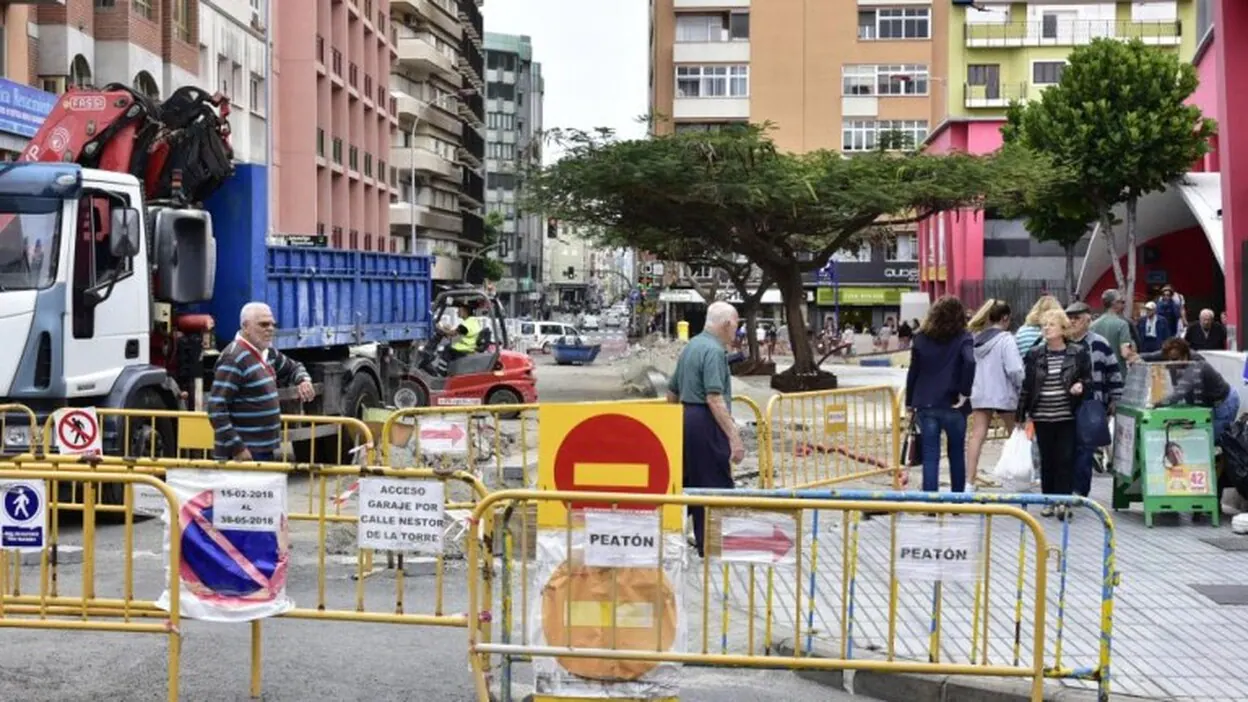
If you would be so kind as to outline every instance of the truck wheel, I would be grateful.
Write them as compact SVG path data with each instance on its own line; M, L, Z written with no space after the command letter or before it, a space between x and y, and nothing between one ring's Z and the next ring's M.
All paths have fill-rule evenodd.
M508 405L523 404L523 397L516 391L510 388L504 387L492 389L487 395L485 401L484 405ZM514 412L500 413L500 419L515 419L520 416L520 412Z
M364 409L382 406L381 393L375 381L367 373L355 373L343 393L342 416L362 419ZM318 448L317 455L331 457L337 455L337 463L348 464L354 461L353 455L349 453L353 442L345 439L341 442L342 453L338 454L339 443L336 437L331 436L324 439ZM360 437L353 437L356 441L360 441Z
M122 447L123 454L132 457L155 458L176 457L177 451L175 428L175 420L169 418L135 417L129 420L129 444ZM125 408L141 412L145 410L166 410L170 409L157 391L149 388L138 391ZM124 483L101 483L99 499L103 504L116 505L124 504ZM125 424L119 429L122 433L118 440L125 441Z
M399 384L392 398L392 405L400 409L414 407L429 407L429 396L424 387L415 381L403 380Z

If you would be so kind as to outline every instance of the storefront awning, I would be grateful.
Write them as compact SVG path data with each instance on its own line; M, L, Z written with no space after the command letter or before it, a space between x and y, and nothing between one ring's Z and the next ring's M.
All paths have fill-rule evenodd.
M778 288L773 287L767 289L763 294L760 300L760 304L765 305L778 305L783 304L783 300L782 295ZM726 301L735 304L742 304L741 296L734 290L727 295ZM813 297L811 292L807 290L806 294L807 302L813 301ZM752 290L751 294L757 292L757 290Z
M1137 211L1137 247L1170 233L1196 227L1202 230L1219 265L1224 268L1224 251L1221 212L1221 179L1219 173L1189 173L1181 180L1161 191L1144 196L1139 201ZM1086 296L1095 284L1111 268L1111 259L1099 229L1089 246L1080 270L1077 288L1080 297ZM1126 253L1126 231L1125 222L1115 226L1113 234L1116 248L1120 256ZM1125 214L1121 206L1115 210L1116 219L1125 220Z
M695 290L691 289L668 289L660 291L659 297L659 301L665 303L705 304L705 300L701 294Z

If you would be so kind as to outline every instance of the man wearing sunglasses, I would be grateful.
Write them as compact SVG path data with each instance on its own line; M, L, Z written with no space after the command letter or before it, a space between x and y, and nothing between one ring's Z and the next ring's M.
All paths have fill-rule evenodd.
M208 403L208 414L214 429L214 457L220 460L273 461L280 445L281 415L278 387L296 385L300 399L307 403L316 397L310 376L303 365L272 348L276 325L269 305L252 301L241 309L239 334L222 352L218 361Z

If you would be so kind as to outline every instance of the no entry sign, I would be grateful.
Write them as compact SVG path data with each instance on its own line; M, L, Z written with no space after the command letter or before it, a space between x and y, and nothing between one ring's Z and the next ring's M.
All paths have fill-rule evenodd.
M682 487L682 413L679 406L659 404L590 404L543 404L539 411L539 489L646 494L676 494ZM559 528L568 523L563 504L542 501L539 505L539 526ZM682 524L682 507L673 505L663 509L663 529L678 532ZM571 508L611 508L609 503L574 503ZM620 509L652 509L641 505L619 505Z

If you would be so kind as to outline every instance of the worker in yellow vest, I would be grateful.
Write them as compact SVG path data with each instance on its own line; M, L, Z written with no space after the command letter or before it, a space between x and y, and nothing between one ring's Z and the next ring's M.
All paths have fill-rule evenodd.
M483 319L472 314L472 307L467 304L462 304L457 307L459 318L459 323L453 330L449 330L448 334L453 340L448 352L448 360L452 361L477 352L481 334L485 327Z

